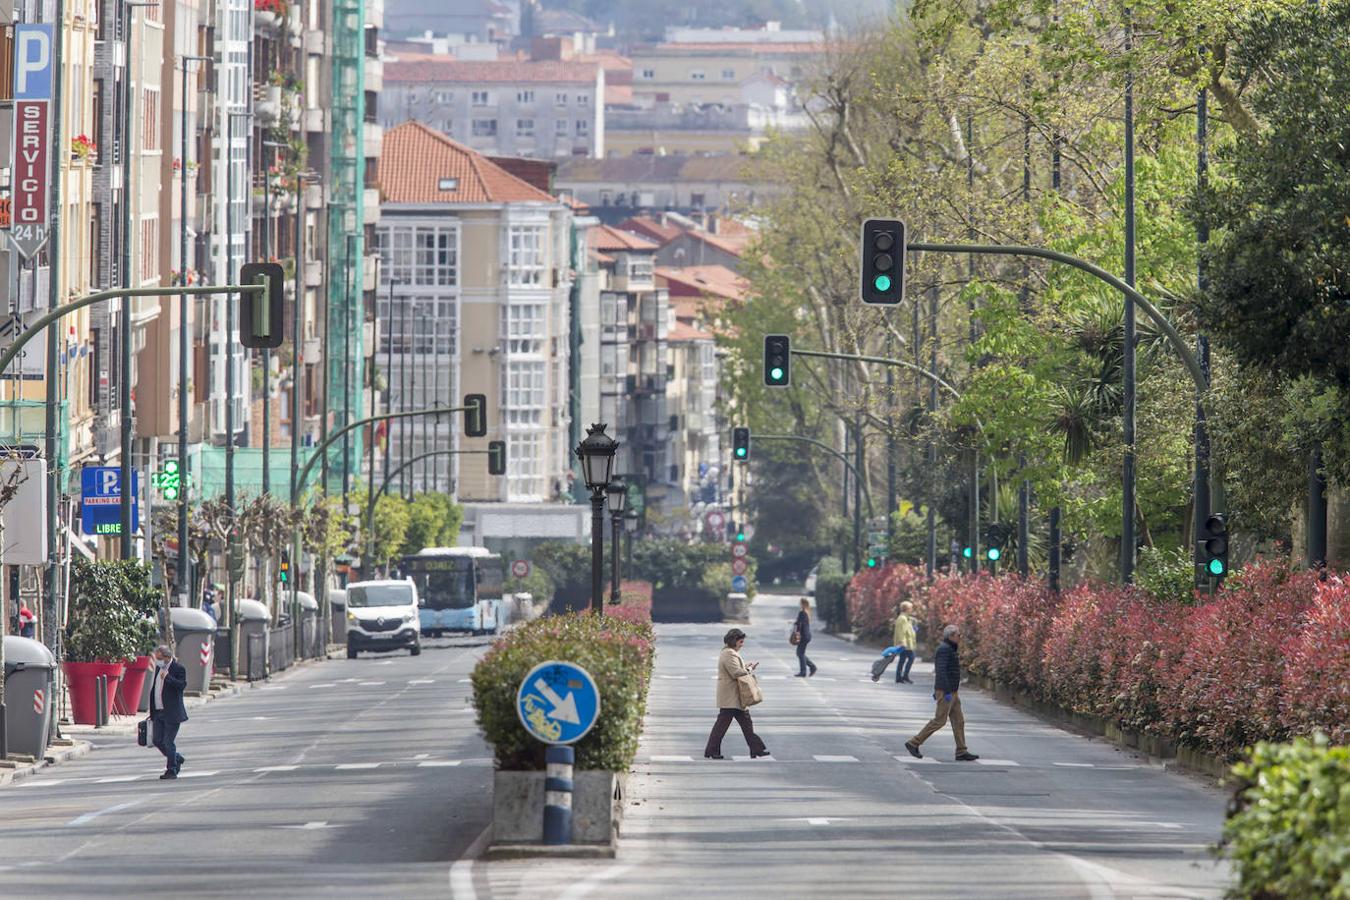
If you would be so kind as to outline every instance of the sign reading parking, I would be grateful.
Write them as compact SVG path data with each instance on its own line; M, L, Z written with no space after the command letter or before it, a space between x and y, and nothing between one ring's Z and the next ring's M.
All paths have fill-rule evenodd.
M90 467L82 468L81 530L83 534L98 535L120 535L121 472L118 467ZM133 531L139 527L138 472L132 471L132 499L131 514Z
M600 710L600 697L593 678L585 669L573 663L564 661L547 661L536 666L526 675L517 692L517 712L523 727L534 737L547 744L572 744L584 737L597 721Z

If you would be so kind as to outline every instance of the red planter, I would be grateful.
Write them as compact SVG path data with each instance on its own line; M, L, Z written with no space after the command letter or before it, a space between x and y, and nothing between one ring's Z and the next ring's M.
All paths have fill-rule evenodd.
M108 698L115 699L125 667L125 663L93 662L67 662L61 663L70 695L72 720L77 724L96 725L96 688L95 681L98 676L108 676Z
M114 703L113 712L119 715L135 715L138 710L145 677L154 664L150 656L140 656L126 662L126 667L117 691Z

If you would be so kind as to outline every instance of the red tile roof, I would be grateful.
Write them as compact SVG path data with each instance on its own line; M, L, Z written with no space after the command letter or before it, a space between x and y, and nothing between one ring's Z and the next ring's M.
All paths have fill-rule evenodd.
M678 236L682 233L683 229L676 225L664 223L650 216L635 216L623 221L618 227L624 230L640 234L660 244L664 244Z
M589 245L592 249L600 251L629 251L633 250L654 251L658 249L658 245L653 243L638 235L606 225L601 225L590 232Z
M696 341L711 341L715 339L713 334L695 327L692 323L682 319L677 319L676 324L667 331L667 342L676 343Z
M406 122L385 133L378 165L378 179L383 201L394 203L460 203L557 202L555 198L495 165L481 154L418 122ZM441 189L442 179L456 179L457 183L452 190Z
M656 267L655 272L658 286L665 285L668 289L673 304L678 298L699 298L710 296L726 300L739 301L744 299L748 286L747 280L723 265L701 265L680 267Z
M600 66L596 63L564 61L525 61L521 60L461 61L444 57L408 54L384 63L384 76L385 83L456 83L471 84L560 83L595 83Z

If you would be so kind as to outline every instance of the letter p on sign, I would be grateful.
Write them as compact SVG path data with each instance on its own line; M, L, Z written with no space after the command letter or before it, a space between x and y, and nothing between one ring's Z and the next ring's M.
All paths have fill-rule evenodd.
M51 80L53 28L52 24L22 24L15 27L14 66L14 99L51 99L52 84Z

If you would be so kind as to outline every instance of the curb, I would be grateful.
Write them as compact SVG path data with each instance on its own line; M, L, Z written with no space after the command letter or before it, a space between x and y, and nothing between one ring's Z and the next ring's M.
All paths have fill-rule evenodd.
M43 759L11 769L0 769L0 786L8 785L15 781L29 777L42 770L72 759L85 756L92 750L92 743L82 740L72 740L66 746L54 744L49 747Z
M612 841L608 844L582 844L560 845L524 844L495 844L486 849L480 858L486 861L496 861L522 859L558 858L573 859L613 859L616 855L616 843Z

